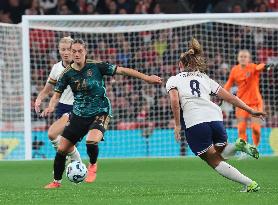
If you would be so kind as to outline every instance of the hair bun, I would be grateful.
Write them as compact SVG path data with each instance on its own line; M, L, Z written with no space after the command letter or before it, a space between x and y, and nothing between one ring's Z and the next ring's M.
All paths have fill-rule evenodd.
M202 53L202 47L198 40L196 38L192 38L190 42L189 43L189 49L190 47L189 51L191 48L194 52L194 54L198 54Z
M187 54L192 55L194 55L195 52L194 49L192 49L192 48L188 50L187 53Z
M188 51L181 53L180 58L181 59L185 58L187 55L194 55L194 53L195 53L193 49L189 49Z

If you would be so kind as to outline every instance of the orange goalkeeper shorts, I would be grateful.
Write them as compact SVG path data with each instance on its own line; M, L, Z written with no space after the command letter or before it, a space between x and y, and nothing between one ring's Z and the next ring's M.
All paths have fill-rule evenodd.
M239 118L250 118L251 116L249 113L244 110L240 109L241 108L236 108L236 117ZM260 104L254 105L248 105L253 109L259 111L263 111L263 102L258 103Z

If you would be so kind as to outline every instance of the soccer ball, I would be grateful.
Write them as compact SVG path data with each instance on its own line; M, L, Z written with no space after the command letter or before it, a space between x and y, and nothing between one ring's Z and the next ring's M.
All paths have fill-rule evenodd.
M69 164L68 165L66 169L66 175L69 180L70 181L74 183L79 183L83 181L86 178L87 174L87 169L85 165L82 162L78 161L74 161Z

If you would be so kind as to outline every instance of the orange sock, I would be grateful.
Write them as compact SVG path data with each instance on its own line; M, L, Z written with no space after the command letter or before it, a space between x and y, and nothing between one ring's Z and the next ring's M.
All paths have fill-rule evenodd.
M261 125L258 123L252 122L251 124L252 132L252 136L253 142L255 146L258 146L260 142Z
M244 122L239 122L237 125L239 137L240 138L246 141L247 141L247 136L246 131L247 123L243 121Z

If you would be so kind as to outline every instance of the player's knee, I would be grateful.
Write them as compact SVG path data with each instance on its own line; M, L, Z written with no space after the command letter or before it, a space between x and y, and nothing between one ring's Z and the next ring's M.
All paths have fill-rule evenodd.
M223 160L219 154L217 152L217 156L215 156L211 161L210 160L208 164L214 169L214 168L218 166L221 161L223 161Z
M217 153L221 154L226 146L227 144L222 145L224 146L219 146L215 145L214 147Z
M63 148L62 147L58 147L57 152L61 155L66 156L67 155L67 151Z
M216 152L210 153L206 153L207 156L203 159L207 162L207 164L213 168L217 167L222 160L223 162L223 159L219 153L215 151Z
M48 134L48 138L52 141L56 139L57 138L57 134L51 129L49 129Z

